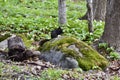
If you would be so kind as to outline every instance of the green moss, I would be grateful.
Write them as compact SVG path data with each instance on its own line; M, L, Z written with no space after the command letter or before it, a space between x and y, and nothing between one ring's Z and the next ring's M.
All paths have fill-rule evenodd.
M95 50L91 47L84 43L80 41L79 45L78 45L80 49L80 52L82 52L82 54L86 57L83 59L83 62L87 63L85 61L89 62L86 64L89 64L90 62L91 66L91 67L96 66L98 66L102 68L102 69L106 67L108 65L108 61L101 55ZM79 65L81 65L82 61L82 60L79 60ZM80 46L80 44L81 43L84 45ZM91 60L91 58L92 58L92 59ZM86 67L86 66L85 65L85 67ZM87 68L86 69L87 71Z
M26 47L29 48L32 46L32 42L34 41L28 39L25 34L17 34L17 36L21 37Z
M64 52L67 57L74 57L76 60L78 56L76 55L79 54L75 51L67 48L62 48L61 51Z
M72 44L76 43L76 41L73 37L72 39L69 37L64 37L64 38L57 40L52 40L48 42L46 42L43 46L42 52L43 51L47 51L51 49L52 48L56 48L57 45L57 49L59 49L67 47ZM65 45L66 44L68 45Z
M53 49L60 50L65 53L66 56L72 57L78 61L79 65L83 70L88 70L93 68L91 67L98 66L102 68L102 69L106 67L108 65L108 61L101 55L95 50L91 47L85 43L81 41L79 41L76 39L72 37L63 37L63 38L56 40L52 40L45 43L41 49L41 51L50 51L48 50ZM80 56L78 52L72 49L70 49L67 47L71 45L74 45L78 48L80 53L82 53L82 56Z
M6 39L11 36L10 34L6 34L4 35L0 35L0 42Z
M78 58L77 60L79 64L80 68L84 69L82 70L87 70L92 69L92 66L95 66L93 65L95 64L91 63L90 59L88 63L88 59L87 61L86 58Z

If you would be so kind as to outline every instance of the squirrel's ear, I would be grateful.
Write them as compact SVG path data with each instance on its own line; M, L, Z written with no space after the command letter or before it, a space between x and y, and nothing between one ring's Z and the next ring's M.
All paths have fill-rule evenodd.
M61 29L60 25L58 29Z

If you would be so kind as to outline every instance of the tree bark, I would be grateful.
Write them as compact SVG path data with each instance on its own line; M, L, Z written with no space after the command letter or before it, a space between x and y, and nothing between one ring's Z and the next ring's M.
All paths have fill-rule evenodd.
M89 32L93 32L93 5L92 4L93 0L87 0L87 4L88 12L87 17L88 15L88 28Z
M93 19L99 21L100 20L104 21L105 19L106 10L106 6L107 0L93 0L93 4L92 2L93 8ZM79 18L81 20L87 20L88 18L89 11L88 9L86 13L83 17ZM88 2L87 3L88 5ZM88 8L88 7L87 6L87 8Z
M8 55L11 60L18 61L22 61L23 59L24 54L25 50L25 46L21 38L19 37L14 37L9 39L8 40L8 48L9 52L8 50Z
M85 15L81 18L78 19L83 20L88 20L88 29L90 33L94 31L93 26L93 17L94 19L93 14L93 0L86 0L87 2L87 11L86 15Z
M40 56L40 52L39 51L35 51L27 50L21 38L17 36L9 39L8 40L8 51L9 49L8 54L9 58L14 61L22 61L30 59L36 58Z
M67 21L66 16L66 0L58 0L58 3L59 7L58 5L59 9L59 20L58 21L60 26L61 26L65 25Z
M120 51L120 0L108 0L107 3L107 9L106 13L107 11L106 16L105 25L104 34L103 32L102 40L110 44L110 46L113 46L116 50Z
M93 12L94 16L94 19L98 21L100 20L104 21L105 20L106 8L106 4L107 0L93 0L93 8L94 14Z

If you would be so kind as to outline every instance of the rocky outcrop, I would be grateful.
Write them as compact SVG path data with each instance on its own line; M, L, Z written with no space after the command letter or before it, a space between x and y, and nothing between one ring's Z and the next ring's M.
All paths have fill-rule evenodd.
M108 61L101 55L95 50L91 47L87 45L87 44L72 37L60 37L53 39L47 42L41 47L38 49L42 52L41 53L40 59L42 59L46 61L48 61L63 68L74 68L79 67L83 69L84 70L88 70L92 69L97 66L98 67L103 69L104 68L108 65Z

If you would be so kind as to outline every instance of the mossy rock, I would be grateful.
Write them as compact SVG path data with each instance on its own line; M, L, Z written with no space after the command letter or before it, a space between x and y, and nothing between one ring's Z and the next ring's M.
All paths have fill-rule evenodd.
M54 50L59 51L61 51L64 55L66 57L71 57L75 59L76 60L77 60L79 67L83 69L84 70L88 70L93 69L93 67L97 66L103 69L108 65L108 61L101 55L95 50L91 47L82 41L80 41L72 37L61 37L59 38L53 39L45 43L44 44L40 49L41 53L44 54L47 52L49 52L54 49Z
M8 47L7 43L8 37L9 39L12 35L9 33L2 34L1 32L0 37L0 50L5 51L7 51L7 47Z

